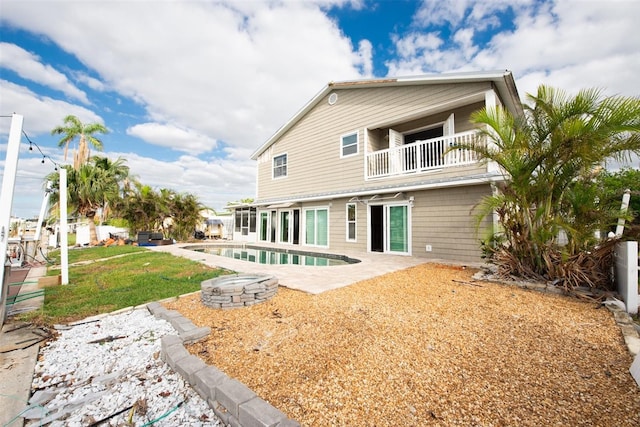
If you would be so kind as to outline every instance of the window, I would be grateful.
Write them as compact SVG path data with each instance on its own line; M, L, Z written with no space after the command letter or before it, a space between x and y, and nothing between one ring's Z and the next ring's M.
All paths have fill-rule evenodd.
M280 211L280 243L289 243L290 239L289 228L289 219L290 211Z
M443 125L438 126L416 132L407 134L404 135L404 144L409 144L418 141L422 141L442 137L444 134Z
M269 214L270 213L262 211L264 212L260 212L260 240L263 241L267 241L268 239L269 225Z
M245 208L240 208L235 210L235 231L241 233L244 237L250 233L248 232L255 233L256 229L256 208L251 208L247 207Z
M305 244L316 246L328 246L328 210L325 208L318 208L314 209L309 209L305 210Z
M287 154L282 154L273 158L273 178L287 177Z
M388 206L388 215L389 251L394 252L407 253L409 249L408 248L408 205L397 205L395 206Z
M346 227L347 233L346 237L347 241L356 241L356 203L348 203L346 206Z
M341 136L341 157L344 157L356 154L358 153L358 134L359 133L355 132L350 134Z

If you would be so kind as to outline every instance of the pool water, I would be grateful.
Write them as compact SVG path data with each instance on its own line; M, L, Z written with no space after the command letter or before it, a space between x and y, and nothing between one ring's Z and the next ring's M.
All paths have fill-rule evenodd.
M360 261L340 255L325 254L288 250L280 250L272 248L248 247L233 247L212 245L210 246L201 246L193 250L197 251L244 261L273 265L293 265L316 266L327 266L346 265L359 262Z

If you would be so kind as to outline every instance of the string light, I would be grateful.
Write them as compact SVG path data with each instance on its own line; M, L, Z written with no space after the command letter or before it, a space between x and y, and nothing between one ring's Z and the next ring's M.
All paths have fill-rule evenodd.
M47 158L54 166L54 170L57 171L60 165L56 162L49 156L45 154L36 142L32 141L23 128L22 133L26 139L29 143L29 151L33 151L34 145L38 152L42 155L42 159L41 163L44 164ZM0 115L0 118L10 118L14 116L8 115Z
M31 140L27 133L23 130L22 129L22 133L29 143L29 151L33 151L33 149L34 145L37 150L42 156L42 158L41 163L44 164L46 159L48 159L54 166L54 170L57 171L58 169L59 164L53 160L50 156L46 155L38 145L37 143Z

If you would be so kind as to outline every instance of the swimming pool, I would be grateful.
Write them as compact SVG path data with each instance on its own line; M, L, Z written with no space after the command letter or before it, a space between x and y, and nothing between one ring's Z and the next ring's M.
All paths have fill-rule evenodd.
M361 261L342 255L338 255L322 253L308 252L290 249L267 248L263 247L248 245L200 245L187 248L196 251L256 263L274 265L293 265L316 266L330 266L345 265L358 263Z

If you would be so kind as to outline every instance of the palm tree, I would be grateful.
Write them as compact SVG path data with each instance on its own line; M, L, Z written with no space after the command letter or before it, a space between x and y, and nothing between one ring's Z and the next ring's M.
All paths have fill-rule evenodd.
M174 194L170 206L174 237L178 240L185 240L192 236L198 223L202 220L200 212L204 207L199 201L195 195L187 193Z
M126 190L121 203L118 207L119 215L128 221L131 233L135 234L139 231L154 231L159 229L162 223L162 219L166 216L167 208L162 203L158 194L149 186L138 182L134 182L133 187Z
M118 209L119 214L130 223L130 231L133 235L139 231L162 231L166 238L174 238L178 240L185 240L192 236L197 223L201 220L200 211L204 208L195 195L178 193L173 190L164 188L156 191L148 185L144 185L138 182L134 182L134 187L127 192Z
M571 288L583 284L606 286L608 272L593 272L597 277L592 280L579 269L590 263L599 263L588 256L599 242L593 237L596 230L609 222L616 213L599 206L593 184L594 174L607 159L623 159L632 152L640 154L640 99L617 97L604 97L599 90L583 90L572 97L562 91L541 85L535 95L528 95L529 105L525 105L525 116L516 118L502 108L483 109L473 114L472 121L486 126L481 132L490 143L465 146L487 160L493 161L501 167L506 181L499 192L483 200L478 213L478 224L489 214L496 212L502 229L491 237L494 245L488 249L503 273L522 277L558 281ZM557 238L563 231L567 237L567 245L560 245Z
M97 123L83 124L75 115L69 115L64 118L64 126L58 126L51 131L51 135L63 135L62 139L58 142L59 147L65 146L64 157L67 160L68 146L74 139L79 138L78 150L74 154L74 158L73 167L77 170L90 159L90 150L87 143L89 143L96 149L100 151L103 147L102 141L92 134L99 133L105 134L109 132L104 125Z
M89 223L90 239L91 245L98 241L95 220L96 213L105 206L116 201L120 196L121 185L128 175L128 168L123 165L124 160L119 159L114 162L105 161L100 158L94 158L92 163L83 164L78 170L68 166L63 166L67 171L67 182L68 202L72 209L72 212L86 217ZM47 175L46 180L51 181L53 191L51 199L52 205L57 206L59 201L59 174L55 172Z
M121 191L119 195L124 196L124 191L130 184L129 167L125 165L126 160L122 158L118 158L114 161L113 161L107 157L94 156L92 159L93 165L97 168L104 170L108 176L112 176L117 181ZM105 200L103 206L101 207L102 213L102 220L106 220L112 210L112 206L114 201L118 202L121 198L117 198L117 200ZM118 206L116 202L114 206Z

